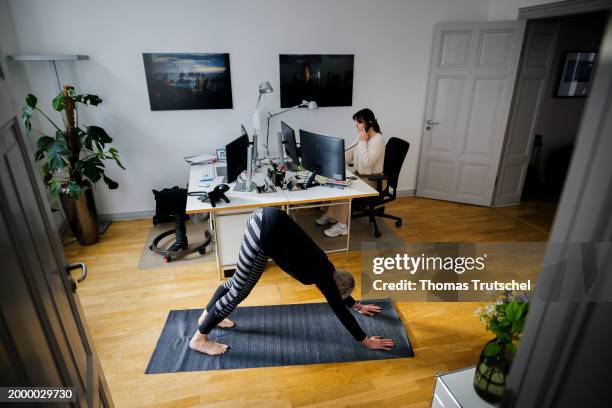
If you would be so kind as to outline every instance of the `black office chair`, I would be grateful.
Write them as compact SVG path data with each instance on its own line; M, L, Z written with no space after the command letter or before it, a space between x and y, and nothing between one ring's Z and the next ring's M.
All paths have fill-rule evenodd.
M402 224L402 219L384 212L386 204L394 201L396 197L398 180L402 166L410 146L409 143L401 139L393 137L387 143L385 149L385 157L383 167L383 174L368 176L368 179L377 182L377 189L379 193L378 197L356 199L353 203L355 211L352 215L353 219L367 216L374 227L374 235L378 238L381 234L376 221L376 217L379 217L396 220L395 225L399 228ZM383 190L383 181L387 180L387 184Z

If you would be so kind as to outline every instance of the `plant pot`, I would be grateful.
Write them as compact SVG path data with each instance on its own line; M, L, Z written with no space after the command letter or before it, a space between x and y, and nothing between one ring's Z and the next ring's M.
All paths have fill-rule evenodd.
M81 245L86 246L98 242L98 236L97 213L95 208L95 204L92 191L90 187L83 187L79 199L75 199L64 194L60 194L60 201L64 212L67 218L71 231Z
M488 345L497 341L497 337L487 343L483 349L476 367L473 385L477 394L486 401L494 404L502 401L504 391L507 377L508 376L514 355L505 347L500 345L500 352L494 356L489 356L485 355L485 350Z

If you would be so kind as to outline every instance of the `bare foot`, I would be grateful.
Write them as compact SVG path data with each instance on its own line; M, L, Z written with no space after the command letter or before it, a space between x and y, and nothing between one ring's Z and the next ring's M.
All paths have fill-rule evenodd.
M217 326L221 328L230 328L235 326L235 322L227 318L224 319L224 320L220 322ZM205 308L202 314L198 320L198 326L201 325L205 318L207 314L207 312Z
M228 345L222 344L208 340L208 336L197 331L196 332L190 341L189 344L190 349L204 353L210 355L219 355L224 353L228 350Z

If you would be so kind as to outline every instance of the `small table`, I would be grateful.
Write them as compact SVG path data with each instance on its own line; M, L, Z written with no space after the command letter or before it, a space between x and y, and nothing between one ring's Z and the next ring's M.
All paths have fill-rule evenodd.
M476 393L473 386L473 382L475 371L475 367L473 366L442 374L435 374L436 381L431 406L433 408L492 408L496 406L481 399Z

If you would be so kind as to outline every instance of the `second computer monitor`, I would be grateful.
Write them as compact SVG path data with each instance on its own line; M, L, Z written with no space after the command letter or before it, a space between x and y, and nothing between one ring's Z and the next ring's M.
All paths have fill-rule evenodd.
M346 180L345 169L344 144L344 139L321 135L301 130L300 131L300 143L302 155L302 165L305 169L328 178L345 181Z
M297 145L296 140L294 129L287 125L285 122L281 121L282 140L284 145L285 150L296 166L299 166L300 164Z
M249 139L247 134L243 133L242 135L228 144L226 146L227 174L228 184L236 180L242 171L247 170L248 162L248 157Z

